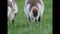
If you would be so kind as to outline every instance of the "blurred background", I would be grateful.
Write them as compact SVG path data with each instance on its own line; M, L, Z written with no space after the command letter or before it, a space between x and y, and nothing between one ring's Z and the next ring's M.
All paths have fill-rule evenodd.
M31 23L31 30L29 26L27 26L27 18L24 12L24 8L25 0L15 0L18 7L18 12L15 19L15 23L14 24L10 23L10 22L9 20L7 26L8 24L8 32L7 30L8 34L52 34L52 0L43 0L45 8L44 7L44 11L41 21L38 26L33 25L35 24L33 20Z

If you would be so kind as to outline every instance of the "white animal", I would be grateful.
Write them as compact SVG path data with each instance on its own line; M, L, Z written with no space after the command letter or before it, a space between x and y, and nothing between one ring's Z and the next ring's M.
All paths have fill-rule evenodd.
M7 15L8 19L14 22L15 17L18 11L18 8L16 2L13 0L8 0L8 10Z
M26 15L28 20L29 20L29 23L32 18L36 23L40 22L40 18L42 17L44 10L44 4L42 0L27 0L25 1L24 10Z

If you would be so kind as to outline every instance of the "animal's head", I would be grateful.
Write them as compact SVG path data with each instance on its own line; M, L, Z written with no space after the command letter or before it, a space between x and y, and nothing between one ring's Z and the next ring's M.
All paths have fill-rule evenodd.
M35 6L33 6L32 9L33 20L37 23L38 22L40 22L40 17L38 8Z

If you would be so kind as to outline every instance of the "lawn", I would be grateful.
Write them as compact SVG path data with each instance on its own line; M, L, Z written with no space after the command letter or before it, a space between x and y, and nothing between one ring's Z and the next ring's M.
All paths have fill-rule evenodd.
M44 8L44 13L41 19L41 21L38 26L35 26L35 24L32 20L31 25L31 30L29 25L28 27L27 24L27 18L24 12L24 6L25 0L15 0L18 6L18 12L15 19L15 23L13 25L9 20L8 22L7 26L8 24L8 32L7 30L8 34L52 34L52 0L43 0L44 2L45 10Z

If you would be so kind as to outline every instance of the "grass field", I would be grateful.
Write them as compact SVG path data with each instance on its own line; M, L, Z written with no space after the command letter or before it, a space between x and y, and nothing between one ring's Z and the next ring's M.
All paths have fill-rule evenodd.
M10 21L8 21L8 34L52 34L52 0L43 0L44 2L45 7L43 16L40 23L39 23L38 27L34 25L34 22L31 22L31 30L30 29L29 25L28 27L27 24L27 18L24 12L24 6L25 0L16 0L16 2L18 6L18 12L16 16L16 19L14 24L10 23Z

